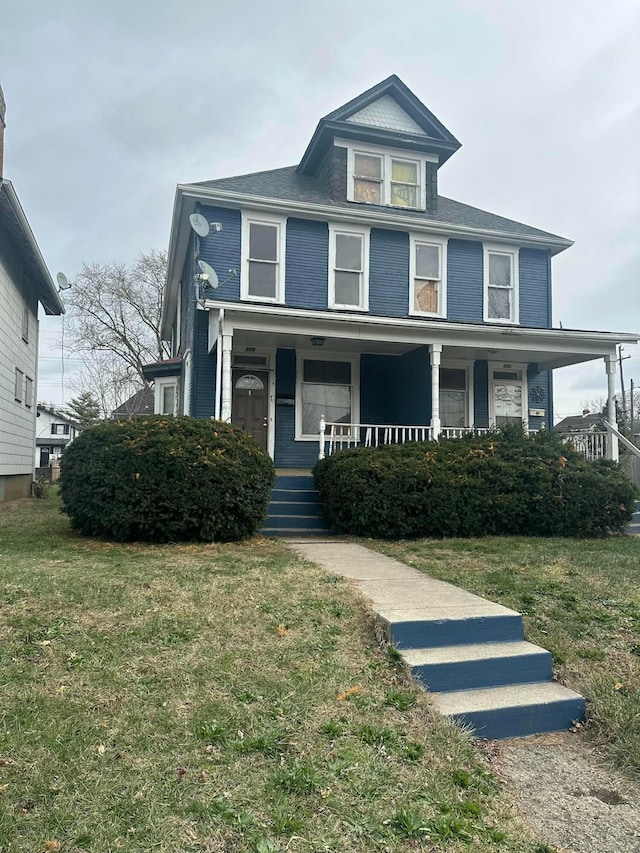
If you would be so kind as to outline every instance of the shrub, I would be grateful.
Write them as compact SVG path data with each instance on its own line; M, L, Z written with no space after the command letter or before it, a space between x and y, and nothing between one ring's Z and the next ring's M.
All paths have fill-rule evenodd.
M519 428L512 427L480 437L471 435L437 442L350 449L325 458L314 467L315 481L327 520L339 532L375 538L465 537L488 535L601 536L611 532L622 532L631 519L636 491L617 464L607 462L589 463L557 434L543 431L529 437Z
M186 540L229 541L247 538L259 529L265 517L274 476L273 464L269 456L244 431L223 422L179 417L150 416L104 422L82 432L66 449L62 461L60 485L64 511L70 516L73 527L83 534L103 536L121 541L140 540L161 542Z

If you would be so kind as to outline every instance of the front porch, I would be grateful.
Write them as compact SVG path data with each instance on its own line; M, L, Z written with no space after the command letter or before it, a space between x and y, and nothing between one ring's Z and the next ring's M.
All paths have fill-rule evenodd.
M622 337L603 333L436 321L399 320L268 307L258 313L251 307L207 302L198 315L199 334L208 335L209 350L205 365L200 365L192 391L192 412L197 417L211 416L230 421L250 432L282 468L311 468L319 457L347 446L436 440L441 436L456 436L471 432L482 434L510 423L531 431L552 427L553 420L552 371L559 367L601 358L605 367L609 420L614 420L616 345ZM591 434L580 447L588 458L617 458L617 439L613 435L608 442Z

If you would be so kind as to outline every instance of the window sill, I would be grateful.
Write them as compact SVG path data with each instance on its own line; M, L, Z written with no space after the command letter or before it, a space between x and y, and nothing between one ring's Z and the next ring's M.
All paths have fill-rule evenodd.
M446 314L427 312L410 311L408 316L418 318L437 319L441 319L446 320L447 318Z
M484 318L484 322L487 323L497 325L509 325L516 326L520 325L519 320L504 319L492 318Z
M328 310L335 311L344 311L365 313L369 312L369 306L356 306L350 305L332 304L328 304Z
M285 298L276 298L253 296L248 294L244 294L240 296L242 301L257 303L270 304L285 305Z

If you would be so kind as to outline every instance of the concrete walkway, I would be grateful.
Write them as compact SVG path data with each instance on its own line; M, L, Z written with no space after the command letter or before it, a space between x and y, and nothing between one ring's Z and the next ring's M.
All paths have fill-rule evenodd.
M288 539L287 545L302 556L331 572L351 579L362 594L368 598L377 615L382 637L397 648L417 680L434 693L434 706L444 714L473 728L478 736L494 739L569 729L573 721L584 718L584 699L552 680L551 655L545 650L524 641L523 621L519 613L429 576L398 561L355 543L297 539Z

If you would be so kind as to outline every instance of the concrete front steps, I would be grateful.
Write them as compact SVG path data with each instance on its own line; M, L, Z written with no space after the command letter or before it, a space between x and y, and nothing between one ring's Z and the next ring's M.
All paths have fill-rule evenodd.
M583 697L552 680L552 660L548 651L525 641L522 614L430 577L398 561L353 543L298 541L290 546L303 556L332 572L350 578L369 601L376 616L379 638L395 647L418 682L431 692L434 709L471 729L478 738L501 739L565 730L585 717L585 702Z
M271 496L266 522L261 532L264 536L285 537L314 537L331 535L333 531L328 527L321 513L319 498L314 486L314 480L310 473L277 473Z
M633 515L632 520L626 530L627 534L636 535L640 535L640 501L635 501L635 510Z

